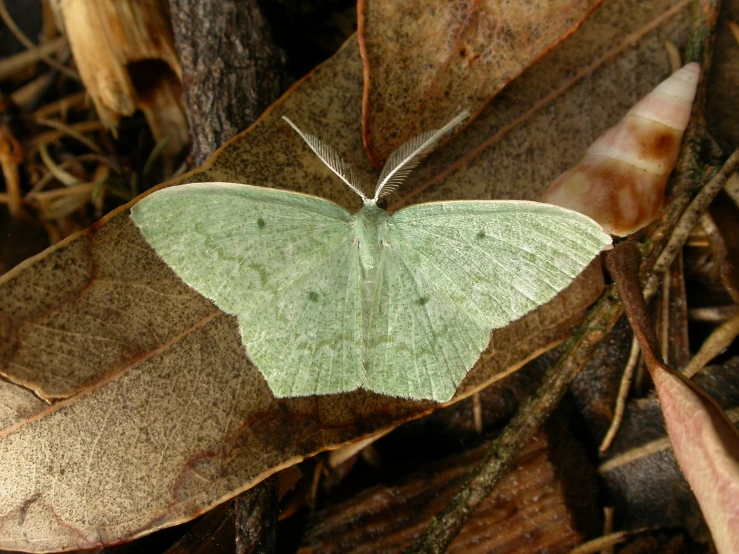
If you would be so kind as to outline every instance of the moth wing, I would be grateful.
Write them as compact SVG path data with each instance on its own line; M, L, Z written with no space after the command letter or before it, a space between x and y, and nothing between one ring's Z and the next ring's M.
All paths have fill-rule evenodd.
M581 214L546 204L520 201L476 201L420 204L399 211L390 218L387 245L381 262L393 268L384 268L382 283L375 293L375 306L371 314L370 345L367 365L369 389L377 390L381 385L375 374L383 372L376 358L384 359L389 341L406 341L404 328L424 334L418 341L428 350L409 358L410 369L391 367L398 380L408 371L447 376L454 384L454 389L441 388L429 377L436 387L428 397L428 385L423 396L408 396L447 401L487 344L491 330L504 326L550 300L570 283L610 241L599 225ZM384 324L400 336L396 340L383 330ZM401 271L415 285L400 284ZM428 323L426 330L415 325L422 320ZM410 346L402 344L397 347L404 351ZM413 367L420 362L426 369Z
M416 399L430 399L441 402L451 398L468 369L473 365L490 339L490 330L465 311L463 306L450 299L443 287L413 267L414 255L392 245L383 251L379 264L377 281L373 290L368 327L366 364L367 374L365 387L377 393Z
M266 378L273 393L278 397L347 391L357 388L363 380L361 292L358 255L351 243L351 214L331 201L286 191L228 183L198 183L163 189L143 199L132 208L132 218L149 244L185 283L213 301L223 311L237 316L243 342L250 358Z

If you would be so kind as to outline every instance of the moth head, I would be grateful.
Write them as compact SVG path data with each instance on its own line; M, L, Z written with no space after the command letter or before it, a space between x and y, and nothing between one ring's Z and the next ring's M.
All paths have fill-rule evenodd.
M282 117L298 134L324 163L330 169L352 190L359 196L365 204L376 204L381 199L396 190L427 155L431 153L448 133L455 128L469 117L469 112L465 111L455 117L448 123L441 128L423 133L412 138L391 153L380 175L372 199L368 198L356 183L353 172L333 148L314 135L302 132L286 115Z

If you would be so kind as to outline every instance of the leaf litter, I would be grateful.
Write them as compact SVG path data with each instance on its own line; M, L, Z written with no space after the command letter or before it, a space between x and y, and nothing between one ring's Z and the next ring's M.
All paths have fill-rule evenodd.
M138 246L130 241L130 230L116 221L116 214L105 219L103 225L96 226L95 230L74 238L46 256L54 258L45 263L42 257L32 267L47 278L34 282L41 290L49 290L49 283L58 288L62 283L70 283L71 291L50 297L51 302L29 310L22 302L14 306L26 314L21 316L34 319L41 314L54 313L54 305L58 306L81 293L90 295L81 302L86 307L77 306L65 316L70 322L81 317L92 323L83 328L86 334L106 338L114 331L113 336L130 326L131 333L121 342L129 347L117 350L106 358L106 352L102 352L108 368L113 367L113 372L72 374L73 379L60 385L48 379L41 391L66 391L56 398L79 394L57 403L48 412L29 418L29 414L25 415L26 421L8 429L10 437L25 426L40 430L38 438L28 444L42 444L46 441L47 446L56 444L52 440L44 439L44 434L52 435L48 425L55 413L62 413L65 421L89 424L94 433L89 436L89 443L83 433L77 449L89 454L86 468L89 474L87 478L94 484L96 474L105 474L112 467L120 479L128 479L115 464L124 464L130 461L120 456L120 448L100 432L105 428L112 438L129 436L130 433L151 433L151 440L165 452L173 447L181 448L167 439L168 434L181 432L186 425L202 428L195 440L207 442L207 435L225 421L237 422L242 417L242 425L238 431L242 436L226 444L219 459L219 452L214 454L201 449L201 454L189 459L186 469L179 476L173 498L186 499L190 507L200 505L201 508L187 508L190 511L186 514L169 514L168 524L191 517L212 502L192 494L189 496L182 492L200 479L218 480L218 477L233 471L230 492L223 496L230 496L245 484L243 475L253 474L254 468L243 468L241 477L234 468L243 467L238 464L225 465L223 455L249 457L249 451L243 449L245 435L251 433L251 444L270 445L271 442L281 443L276 445L278 451L282 447L289 446L290 441L301 442L302 454L282 462L282 465L289 465L307 453L325 448L329 444L337 444L337 439L320 437L314 441L306 440L305 430L300 424L317 415L322 425L341 422L344 426L350 421L343 440L352 441L371 432L359 423L365 417L362 411L357 411L357 403L347 403L340 400L332 405L313 402L313 405L290 406L285 414L285 406L279 407L282 414L280 424L258 430L248 427L254 420L254 416L246 416L247 412L213 413L191 424L171 418L168 425L157 429L156 426L149 427L152 420L146 417L137 420L141 428L130 422L116 422L112 413L104 408L122 402L145 400L145 396L134 390L144 385L146 392L153 392L145 411L132 410L131 415L139 413L157 416L148 411L150 406L165 406L165 415L179 414L197 407L211 409L206 400L219 381L197 373L189 373L188 368L182 365L182 359L199 360L200 367L208 366L207 354L214 355L202 347L221 339L232 331L223 317L207 313L206 307L174 287L159 286L166 277L161 272L155 272L143 279L140 276L135 281L139 284L133 289L147 295L142 304L164 300L171 303L165 310L171 312L180 308L184 300L186 316L197 322L195 332L205 332L205 339L179 353L180 362L175 355L155 371L162 372L159 376L151 374L151 366L145 367L149 375L138 383L126 383L127 373L136 373L135 370L126 371L127 365L136 360L144 366L169 348L176 348L181 341L174 329L178 325L185 330L191 323L186 323L184 328L181 323L169 326L165 318L142 318L140 313L132 314L136 317L114 321L114 327L102 326L95 321L105 321L106 326L111 313L110 307L122 313L132 305L130 299L120 294L116 288L130 281L136 273L126 273L121 263L105 263L114 252L110 249L100 249L105 240L129 245L129 253L138 251ZM463 144L454 142L436 156L421 170L428 173L417 177L420 186L411 190L429 190L421 196L413 196L414 201L425 196L432 199L434 196L442 198L444 194L454 197L489 197L491 195L513 195L513 189L520 193L522 183L534 182L541 187L539 194L566 165L574 163L592 138L598 135L599 129L592 127L593 121L600 121L600 131L609 119L613 123L629 106L629 100L624 100L624 106L613 108L611 115L595 119L592 113L583 118L573 118L565 103L558 105L558 95L538 101L525 96L527 94L538 94L540 91L556 90L557 77L563 88L558 92L580 108L583 106L581 99L588 96L600 97L597 82L591 79L585 90L578 90L578 79L568 80L567 63L576 64L579 62L566 59L568 55L578 57L589 56L593 53L581 44L573 43L577 34L551 54L556 61L558 54L564 57L562 74L551 76L551 67L543 63L536 65L492 103L497 108L487 110L471 129L481 126L487 113L499 118L486 131L478 134L482 141L471 138ZM256 182L255 175L267 170L271 183L293 189L295 183L306 182L305 178L314 178L316 194L338 200L336 197L339 188L334 186L330 178L305 160L304 175L299 168L292 184L290 175L276 175L276 168L264 168L254 163L245 167L244 162L239 160L239 153L250 153L254 156L268 144L279 144L280 132L263 118L252 132L233 142L221 152L222 161L219 165L217 157L203 171L211 180L224 180L223 175L243 175L241 182L251 179ZM603 81L603 90L608 90L608 82L624 82L624 77L634 72L634 60L629 57L628 50L619 50L624 44L631 46L641 40L647 52L657 51L652 45L660 41L651 39L650 33L667 35L678 45L684 44L687 16L686 3L666 3L667 8L661 6L648 6L639 8L646 10L636 17L644 17L647 24L639 28L644 30L636 39L626 31L624 41L604 46L605 52L617 52L609 57L608 55L597 58L601 60L579 77L593 75L613 79ZM347 114L343 124L337 124L340 141L334 142L342 153L345 153L351 164L371 176L374 170L362 159L357 137L357 112ZM544 322L554 324L566 305L570 310L581 304L573 299L571 304L563 304L548 314L545 311L532 318L539 321L523 321L517 330L516 326L504 332L498 341L502 345L531 341L531 332ZM46 344L57 346L60 359L67 361L74 360L75 355L81 355L83 341L79 345L68 345L58 340L59 332L65 328L60 325L39 331L48 333ZM494 349L486 356L490 359L504 358L498 367L503 368L502 373L507 373L521 363L515 361L517 355L520 361L528 355L522 351L518 353ZM396 411L392 415L385 414L386 423L380 424L379 429L394 425L408 417L418 417L423 411L412 407ZM38 501L34 492L25 497L34 500L27 505L23 515L42 518L49 514L49 507ZM240 390L258 390L260 384L252 382L225 381L218 390L234 391L234 395ZM60 454L56 470L74 465L74 453L67 452L69 445L60 443L56 451ZM350 67L356 54L356 45L353 52L347 52L353 45L349 42L339 54L335 64ZM533 170L531 157L526 155L526 150L538 152L541 159L557 159L556 167L543 164L539 170ZM129 477L133 483L136 478L145 480L147 476L142 468L147 467L146 457L137 457L140 451L133 450L133 457L142 467ZM112 518L121 520L130 517L131 513L121 506L106 505ZM552 127L560 136L571 137L576 146L563 141L556 158L557 145L551 144ZM538 332L544 335L544 343L549 344L568 335L565 332ZM609 63L624 64L621 75L604 76L602 67L613 70ZM326 71L326 65L314 71L312 78L322 76L326 80L336 77ZM148 270L138 272L138 276L148 273L156 264L144 257L145 261L134 261ZM354 96L346 96L344 89L345 81L337 85L337 93L334 98L341 98L342 92L347 102L349 98L359 98L353 91ZM485 384L487 377L479 376L469 384L471 390ZM59 536L79 541L80 535L69 535L69 530L57 529ZM228 360L228 345L225 353L218 353L216 365ZM139 526L145 533L160 525L160 520L156 520L156 524ZM153 500L147 495L151 490L144 489L140 498L148 504ZM97 409L80 409L98 397ZM89 276L91 270L97 272L94 274L95 283L104 286L96 291ZM290 106L290 98L285 98L283 107L286 113L295 108ZM38 385L38 376L31 373L30 388ZM444 172L445 168L465 167L466 171ZM489 168L496 169L497 178L481 177L491 173ZM359 398L360 405L372 404L372 399ZM337 417L342 409L351 414L350 418ZM205 180L202 176L193 178L190 174L184 181ZM631 104L646 90L633 93ZM597 114L604 107L595 105L590 107ZM522 106L515 103L517 99L532 102ZM13 391L24 390L4 381ZM109 462L100 465L103 455L110 457ZM544 113L530 107L549 107ZM233 367L243 367L243 361L236 360ZM109 537L102 536L102 540L114 540L115 531ZM294 98L296 107L305 101L300 98ZM46 467L42 458L35 458L40 464L38 467ZM647 79L642 74L643 85L648 90ZM86 260L82 265L70 262L80 259ZM86 497L84 503L94 503L94 499ZM325 81L320 82L313 88L319 90ZM60 427L53 430L57 434L64 433ZM55 270L53 264L61 264L61 270ZM583 37L583 44L590 40L589 35ZM504 145L513 155L505 155ZM263 456L264 450L251 451ZM600 19L592 25L604 25ZM540 79L541 87L532 87ZM56 334L56 342L47 341ZM274 418L275 412L263 412ZM522 192L536 197L536 192ZM86 509L88 517L92 513L89 506ZM127 404L128 408L135 408L135 404ZM230 156L222 155L231 149ZM272 469L282 467L279 462ZM352 84L357 78L347 79ZM148 467L161 468L151 463ZM561 319L558 324L566 328ZM222 329L215 329L212 326L219 325ZM5 439L2 447L6 447L8 443ZM355 100L347 105L357 105ZM507 190L502 185L511 184ZM519 90L514 88L521 81ZM465 175L466 171L471 171L472 175ZM98 252L90 258L90 252ZM105 313L105 319L101 320L101 314ZM238 358L234 349L231 354ZM198 394L203 400L197 402ZM82 500L78 496L76 505ZM166 401L157 403L158 398ZM657 74L660 70L650 70ZM92 540L101 540L100 536Z

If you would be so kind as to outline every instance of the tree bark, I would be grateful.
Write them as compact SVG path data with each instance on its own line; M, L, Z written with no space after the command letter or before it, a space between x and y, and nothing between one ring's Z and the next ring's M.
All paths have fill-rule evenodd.
M277 537L277 520L279 484L279 479L278 475L274 475L235 498L236 554L269 554L275 552Z
M253 123L263 111L281 95L289 83L284 52L274 44L270 28L261 11L256 0L169 0L176 47L182 64L184 92L193 143L192 154L197 165L202 164L220 145Z

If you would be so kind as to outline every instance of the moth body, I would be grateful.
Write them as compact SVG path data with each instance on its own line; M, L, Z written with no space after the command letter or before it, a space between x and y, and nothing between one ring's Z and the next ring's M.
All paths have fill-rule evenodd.
M360 211L354 215L354 220L352 224L354 235L353 239L358 245L360 261L363 273L373 281L373 273L379 262L382 250L387 243L388 222L390 215L382 209L378 207L374 201L368 200Z

